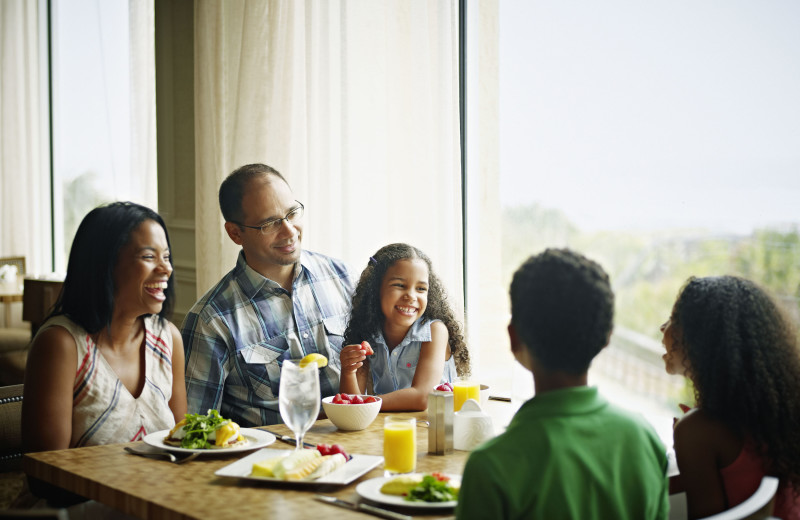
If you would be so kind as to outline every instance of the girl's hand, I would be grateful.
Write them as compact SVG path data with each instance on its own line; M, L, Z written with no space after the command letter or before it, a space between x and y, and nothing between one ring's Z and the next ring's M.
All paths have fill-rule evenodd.
M361 344L354 344L343 347L340 353L340 362L342 375L349 373L355 373L363 364L363 362L366 358L366 351L363 347L364 342ZM370 354L372 353L371 347L369 350Z
M362 341L360 345L361 349L365 356L373 355L375 353L374 352L370 344L366 341Z

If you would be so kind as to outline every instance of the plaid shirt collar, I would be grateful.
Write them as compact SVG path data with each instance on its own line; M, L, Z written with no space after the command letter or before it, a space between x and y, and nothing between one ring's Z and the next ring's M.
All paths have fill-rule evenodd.
M234 270L233 277L239 285L242 291L247 298L253 298L259 291L263 290L273 294L281 293L285 291L278 283L264 276L256 271L247 264L244 251L240 250ZM300 261L294 264L294 269L293 284L304 272L307 277L310 272L306 266L307 258L305 251L301 251L301 256Z

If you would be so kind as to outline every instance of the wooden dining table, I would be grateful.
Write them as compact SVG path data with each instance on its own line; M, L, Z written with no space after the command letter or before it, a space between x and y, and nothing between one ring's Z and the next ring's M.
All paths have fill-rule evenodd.
M384 475L383 464L379 465L348 485L316 485L269 482L218 476L214 472L253 452L222 453L215 451L181 464L128 454L123 447L144 443L139 441L134 443L96 446L26 454L23 461L24 470L28 475L139 518L154 519L197 519L210 520L257 518L365 518L365 514L322 503L313 497L317 494L331 495L353 502L362 500L356 492L356 484ZM447 455L428 454L427 412L410 413L381 413L366 429L359 431L340 431L327 419L317 420L306 435L305 441L311 443L340 444L348 453L383 456L383 425L386 415L397 415L417 418L417 471L461 475L469 452L457 451ZM426 509L390 506L367 501L372 504L421 519L454 517L454 509ZM491 416L504 421L513 405L490 400L485 408ZM286 425L271 425L263 428L273 433L294 436ZM276 442L269 449L293 449L290 445ZM501 431L503 425L495 422L495 429Z

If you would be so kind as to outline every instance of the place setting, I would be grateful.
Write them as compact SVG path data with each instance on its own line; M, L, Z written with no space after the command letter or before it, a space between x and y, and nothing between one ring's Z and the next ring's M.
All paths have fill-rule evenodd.
M302 360L287 360L282 364L279 397L279 410L285 426L271 431L259 428L241 428L214 409L204 415L190 414L172 429L155 432L144 437L144 443L125 447L126 451L153 458L164 458L178 464L206 455L225 454L244 454L239 458L221 467L216 466L213 475L230 480L300 491L306 489L317 492L308 496L319 502L396 520L408 520L410 513L429 514L456 508L462 475L447 471L446 458L440 459L444 464L432 466L428 460L421 471L418 467L418 435L422 428L428 435L429 453L435 455L453 454L455 450L469 451L492 430L479 404L482 396L480 385L459 381L454 385L441 385L431 391L427 414L421 417L400 413L379 414L382 400L379 396L340 394L319 399L319 365L313 357ZM306 433L316 423L322 408L338 434L322 433L324 441L317 444L306 441ZM324 494L330 486L342 488L353 484L353 496ZM383 454L347 453L355 446L366 443L371 453L380 448ZM290 445L284 450L274 444L278 441ZM373 476L382 465L383 475ZM284 427L292 431L292 436L283 433ZM372 472L373 478L359 480Z
M283 422L294 432L294 439L284 436L279 437L282 441L295 445L295 450L262 449L216 471L216 476L231 477L254 481L308 485L346 485L383 463L383 457L370 455L349 454L338 444L331 445L323 444L315 445L304 442L305 434L318 417L320 410L318 360L313 356L299 361L285 361L282 366L279 396L279 408ZM348 414L346 410L332 410L339 405L325 404L330 419L342 429L363 429L373 421L380 408L380 400L368 404L370 418L361 413ZM350 411L357 411L354 404Z

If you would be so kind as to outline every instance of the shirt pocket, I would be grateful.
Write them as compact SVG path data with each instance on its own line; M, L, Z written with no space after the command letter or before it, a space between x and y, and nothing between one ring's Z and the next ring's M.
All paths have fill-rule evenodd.
M285 343L280 337L275 339L281 339L282 345L275 345L268 342L262 342L248 345L242 348L239 352L243 360L251 388L258 397L265 399L273 399L278 395L281 365L283 360L288 354Z
M419 360L419 349L413 348L408 344L401 352L396 362L396 373L395 373L397 389L407 388L411 386Z
M338 355L341 351L343 345L347 314L325 318L323 319L323 323L332 354L335 353L338 361Z

